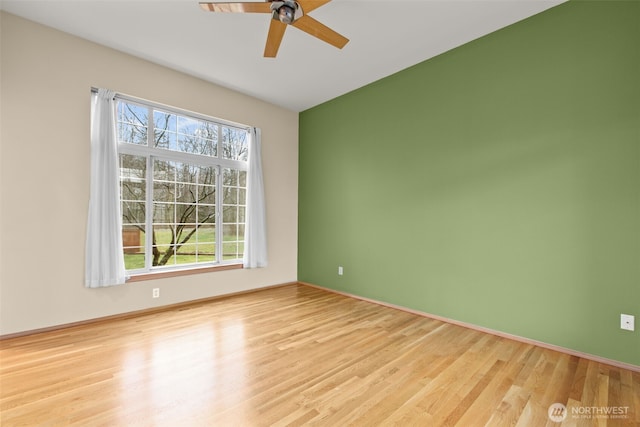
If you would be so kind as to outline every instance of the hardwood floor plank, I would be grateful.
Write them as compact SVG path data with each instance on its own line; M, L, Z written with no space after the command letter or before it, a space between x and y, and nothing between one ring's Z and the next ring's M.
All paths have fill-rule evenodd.
M105 321L0 341L0 424L4 426L332 426L444 426L556 426L546 414L551 403L564 403L569 413L562 426L640 426L640 373L610 366L344 296L303 285L290 285L181 306L133 317ZM626 419L571 417L571 410L593 407L628 407Z
M530 398L530 393L518 386L512 385L507 392L497 408L493 412L490 418L486 424L486 426L515 426L518 422L524 409Z

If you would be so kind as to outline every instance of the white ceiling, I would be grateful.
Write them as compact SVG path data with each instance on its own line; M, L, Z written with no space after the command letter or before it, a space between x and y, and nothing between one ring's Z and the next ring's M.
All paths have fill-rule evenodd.
M482 36L555 6L564 0L335 0L313 11L310 15L351 40L341 51L292 27L288 27L276 59L262 57L270 19L268 14L247 14L215 13L202 11L196 0L0 0L0 7L5 11L189 74L295 111L302 111L430 58Z

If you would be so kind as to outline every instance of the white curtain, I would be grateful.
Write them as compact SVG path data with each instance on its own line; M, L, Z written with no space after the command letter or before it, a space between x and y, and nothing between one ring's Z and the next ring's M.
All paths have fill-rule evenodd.
M255 268L267 266L267 253L266 220L264 190L261 156L261 129L252 127L249 138L249 157L248 159L249 167L247 179L247 208L245 222L245 241L243 262L244 268Z
M88 218L86 248L85 287L93 288L125 284L126 274L123 252L121 214L119 198L118 158L117 147L114 92L106 89L99 89L97 93L92 93L91 139L91 172L89 210Z

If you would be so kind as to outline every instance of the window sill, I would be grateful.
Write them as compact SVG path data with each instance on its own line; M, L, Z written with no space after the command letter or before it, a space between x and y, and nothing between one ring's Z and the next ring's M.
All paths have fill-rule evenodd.
M227 265L222 265L210 267L206 267L194 268L182 270L166 271L150 273L145 273L133 275L127 279L126 283L130 283L150 280L191 275L205 273L230 270L243 269L243 264L225 264Z

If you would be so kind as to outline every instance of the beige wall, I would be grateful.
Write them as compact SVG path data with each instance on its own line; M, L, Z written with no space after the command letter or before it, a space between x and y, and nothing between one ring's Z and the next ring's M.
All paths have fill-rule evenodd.
M4 335L229 293L294 281L296 277L297 249L297 202L298 114L189 76L7 14L1 13L1 77L0 186L0 334ZM220 272L134 283L112 288L90 289L83 288L86 221L89 192L89 156L90 90L92 86L109 88L130 95L261 128L263 137L263 161L268 220L269 266L263 269ZM152 287L161 288L161 299L151 299Z

